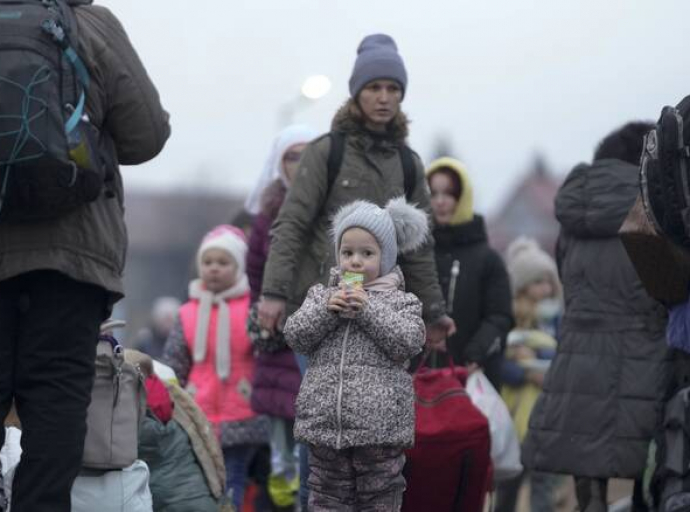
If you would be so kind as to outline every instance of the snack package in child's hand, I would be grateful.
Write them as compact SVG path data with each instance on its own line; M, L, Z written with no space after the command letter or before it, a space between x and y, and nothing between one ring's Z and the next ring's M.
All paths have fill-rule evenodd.
M346 271L342 275L342 282L346 289L362 289L364 280L364 274L360 273Z
M364 274L360 273L346 271L342 273L341 285L344 290L354 290L363 289L364 278ZM353 318L356 316L356 312L352 311L346 311L341 313L341 316L347 318Z

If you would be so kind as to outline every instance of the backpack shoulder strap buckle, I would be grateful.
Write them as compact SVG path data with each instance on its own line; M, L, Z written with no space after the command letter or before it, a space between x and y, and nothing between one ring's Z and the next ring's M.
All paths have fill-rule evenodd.
M44 31L49 34L58 45L64 50L67 46L67 41L65 32L63 28L55 19L50 18L43 21L41 26Z

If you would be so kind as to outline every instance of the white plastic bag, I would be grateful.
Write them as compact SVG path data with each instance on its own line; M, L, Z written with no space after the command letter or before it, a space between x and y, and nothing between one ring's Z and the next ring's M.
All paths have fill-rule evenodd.
M130 466L121 470L98 472L85 470L78 476L73 485L71 493L72 507L72 512L119 512L123 511L132 512L152 512L153 508L151 494L149 488L149 468L142 460L137 460Z
M85 470L78 476L73 485L71 494L72 504L72 512L119 512L123 510L130 512L152 512L153 508L151 494L149 488L149 472L148 467L143 461L137 460L134 464L122 470L116 471L98 472L94 471L90 475ZM20 444L21 436L21 431L13 427L6 428L6 436L5 443L0 452L0 461L6 494L11 506L11 489L14 473L22 452Z
M174 371L172 368L156 360L153 360L153 369L155 374L164 382L170 384L179 384L178 380Z
M522 472L523 468L520 462L520 445L514 425L508 409L500 396L483 372L477 371L468 376L466 390L472 402L487 418L489 422L491 442L491 456L494 474L494 481L499 482L516 477Z
M21 430L14 427L7 427L5 430L5 443L0 450L0 469L2 473L2 485L4 485L4 493L9 505L11 498L11 491L13 478L16 468L19 463L22 451L20 443L21 437ZM8 506L8 512L10 509Z

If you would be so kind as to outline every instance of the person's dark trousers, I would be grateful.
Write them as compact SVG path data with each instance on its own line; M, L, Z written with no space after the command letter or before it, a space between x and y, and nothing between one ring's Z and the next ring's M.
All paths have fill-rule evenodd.
M86 415L93 383L95 354L100 325L107 313L108 295L104 289L75 281L56 271L34 271L0 282L0 418L5 418L14 399L22 426L22 456L14 477L12 493L12 512L71 512L70 493L73 482L80 470L86 429ZM4 429L0 429L0 446L4 441Z
M517 509L517 504L519 496L519 492L524 480L525 472L514 478L500 482L496 486L496 504L494 510L496 512L515 512Z
M649 508L645 500L644 495L644 483L642 479L635 479L634 484L631 507L630 512L649 512Z
M605 512L608 510L607 499L608 480L604 479L581 477L575 477L575 487L577 500L580 512Z
M249 477L253 480L257 487L258 491L254 504L255 512L271 512L272 505L268 490L268 481L271 471L271 452L270 445L260 445L257 451L249 466Z
M307 484L309 476L308 451L308 447L301 443L298 448L299 454L299 468L300 476L299 499L302 512L306 512L308 508L309 492ZM304 355L296 354L295 355L302 377L305 374L307 366L307 359Z

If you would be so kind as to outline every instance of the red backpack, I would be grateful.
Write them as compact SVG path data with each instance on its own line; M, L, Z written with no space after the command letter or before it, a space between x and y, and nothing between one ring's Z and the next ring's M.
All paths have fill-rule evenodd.
M464 388L467 377L467 369L454 366L449 356L450 367L432 370L424 367L426 356L414 375L416 427L414 448L407 451L407 461L404 471L407 483L407 489L403 497L402 512L481 512L491 481L490 438L488 421L472 403Z

